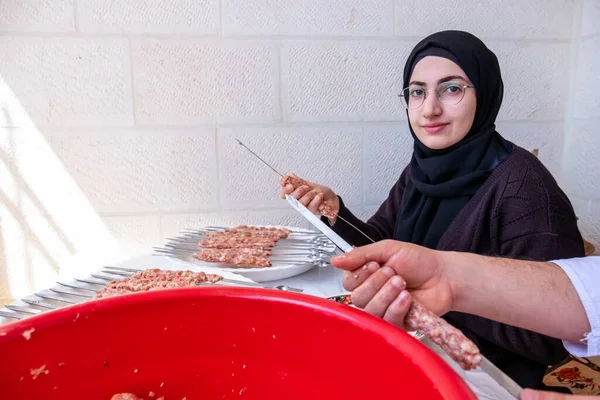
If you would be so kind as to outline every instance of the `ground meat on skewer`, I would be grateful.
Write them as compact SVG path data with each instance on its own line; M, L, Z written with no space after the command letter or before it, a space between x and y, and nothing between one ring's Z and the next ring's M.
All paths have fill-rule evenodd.
M207 248L218 248L222 249L229 248L257 248L274 247L278 243L276 239L264 237L254 237L252 236L248 237L241 235L232 235L228 236L211 236L203 240L199 243L200 247Z
M260 227L241 225L233 228L229 228L224 232L233 233L248 233L248 234L261 237L264 236L280 240L288 237L291 232L290 230L284 228L266 227Z
M201 261L212 262L242 266L257 267L268 267L272 265L269 260L269 256L273 253L269 250L253 249L205 249L194 254L194 257Z
M266 227L259 227L244 225L235 226L224 231L206 232L206 239L201 240L198 245L203 249L193 255L194 257L202 261L240 266L255 267L270 267L271 265L269 258L273 253L266 249L275 247L278 241L287 238L292 231L284 228Z
M298 178L293 177L289 175L281 177L280 183L282 187L289 185L293 186L294 190L304 185L310 185L305 180ZM336 218L337 214L332 203L329 201L323 201L318 208L318 212L322 215L331 218Z
M478 347L458 329L448 323L443 319L436 316L428 310L419 302L414 301L410 309L405 318L405 325L410 330L419 331L439 346L456 362L465 370L475 369L481 363L481 355Z
M273 240L277 241L288 237L284 233L276 232L261 232L245 230L229 230L227 231L211 232L207 232L205 235L210 238L228 238L233 237L252 238L268 240Z
M238 248L218 249L209 248L201 250L201 253L213 255L235 255L240 254L254 256L263 256L268 257L272 255L272 250L268 249L244 248Z
M203 272L181 271L172 271L156 269L151 269L137 272L130 277L109 282L106 287L96 293L95 298L97 299L135 292L173 288L186 287L192 287L200 283L206 282L215 283L223 279L221 276L213 274L207 274Z

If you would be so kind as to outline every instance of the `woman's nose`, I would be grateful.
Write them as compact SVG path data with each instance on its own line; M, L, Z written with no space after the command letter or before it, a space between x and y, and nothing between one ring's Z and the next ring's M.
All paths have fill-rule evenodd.
M426 118L430 118L435 116L439 116L441 114L442 110L441 106L435 94L436 93L429 93L424 100L423 109L423 116Z

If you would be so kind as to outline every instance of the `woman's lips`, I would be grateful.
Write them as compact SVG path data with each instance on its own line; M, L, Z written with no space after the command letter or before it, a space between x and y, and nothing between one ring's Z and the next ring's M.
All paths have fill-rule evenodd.
M432 124L427 124L422 126L428 133L433 134L439 133L441 131L448 125L450 125L447 123L430 123Z

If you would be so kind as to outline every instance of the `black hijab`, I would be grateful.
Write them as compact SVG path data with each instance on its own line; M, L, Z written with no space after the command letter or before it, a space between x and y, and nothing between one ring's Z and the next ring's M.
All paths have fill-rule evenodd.
M460 66L475 87L476 95L476 111L472 127L463 139L449 148L438 150L431 150L418 140L409 122L409 127L414 140L414 149L410 165L410 177L403 196L401 211L396 220L394 239L418 244L431 248L436 248L440 239L457 215L481 186L494 169L508 156L512 148L512 144L504 139L496 132L495 121L500 108L503 96L503 84L498 60L482 41L468 33L460 31L443 31L431 35L418 43L409 56L404 70L403 87L408 87L414 66L425 56L438 56L446 58Z

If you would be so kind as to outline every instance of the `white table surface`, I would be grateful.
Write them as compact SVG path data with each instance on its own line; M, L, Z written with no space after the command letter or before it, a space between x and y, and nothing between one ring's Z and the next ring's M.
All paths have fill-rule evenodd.
M320 297L327 297L347 293L343 288L341 282L342 271L330 267L316 267L300 275L286 279L260 283L272 286L281 284L303 289L303 293ZM423 342L450 365L467 383L480 400L510 400L515 399L508 392L493 379L483 371L479 369L474 371L467 372L463 370L454 362L437 346L425 339ZM124 267L139 269L157 268L170 269L181 269L186 267L179 260L175 260L165 256L142 255L113 265ZM0 317L0 325L13 321L12 319L4 319ZM15 305L27 306L27 304L17 301ZM5 309L1 310L10 311Z

